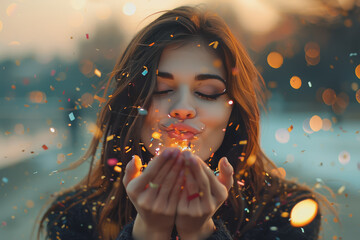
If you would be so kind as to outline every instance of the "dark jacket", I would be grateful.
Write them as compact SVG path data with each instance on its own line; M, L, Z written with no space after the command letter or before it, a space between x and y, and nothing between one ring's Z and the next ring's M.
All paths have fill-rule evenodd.
M216 228L214 232L207 240L228 239L251 240L311 240L318 239L319 227L320 229L321 216L319 211L313 221L304 227L294 227L290 224L289 215L294 205L300 201L308 198L312 198L310 192L303 190L298 190L287 194L285 199L282 197L273 196L271 201L267 203L257 220L252 223L251 227L241 228L236 232L236 226L239 225L239 220L234 219L232 215L234 211L226 201L222 206L224 214L223 217L218 219L213 217ZM80 203L71 208L65 213L64 209L76 200L64 203L62 201L67 196L75 194L77 192L73 192L58 197L55 202L59 206L48 216L49 220L47 227L48 239L55 240L92 240L99 239L96 229L96 221L93 217L91 212L95 201L84 204ZM252 198L246 198L245 216L241 226L246 226L251 218L251 214L256 208L252 208ZM116 240L123 240L132 239L132 230L134 222L130 222L122 230ZM177 235L176 228L174 228L171 239L181 239ZM81 196L88 195L90 191L82 192Z

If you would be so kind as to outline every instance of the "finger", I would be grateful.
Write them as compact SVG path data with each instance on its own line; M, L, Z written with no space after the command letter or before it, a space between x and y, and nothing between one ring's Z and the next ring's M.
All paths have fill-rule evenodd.
M186 158L188 158L189 162L189 168L195 181L199 187L199 192L200 190L203 195L203 199L208 199L211 197L210 184L208 177L205 172L201 166L201 163L198 161L203 161L198 157L197 159L194 155L187 151L183 152L183 153Z
M157 156L148 164L147 168L143 172L140 177L136 179L137 181L136 188L133 190L136 192L141 192L150 181L155 177L166 162L168 160L173 158L178 154L180 150L176 148L172 147L173 148L168 148L164 150L161 154Z
M126 165L125 174L123 178L123 183L125 187L126 188L130 181L135 178L139 176L141 173L140 169L141 171L142 163L140 157L136 155L135 154L130 162Z
M218 164L219 172L218 179L227 189L228 190L232 187L233 183L233 175L234 171L232 165L229 163L227 158L226 157L222 157L224 158L221 158Z
M180 200L180 194L181 194L184 182L184 170L182 169L178 175L176 179L176 183L175 183L173 188L170 193L167 207L167 211L168 213L172 213L176 212L177 207Z
M221 199L224 194L225 196L228 190L226 188L218 179L214 174L213 172L205 162L202 163L204 164L201 164L204 171L208 177L210 184L211 193L216 197L216 198Z
M186 179L185 188L187 195L188 209L192 209L191 211L187 211L190 213L196 215L194 216L198 216L201 214L200 197L198 194L199 194L199 187L193 176L189 167L185 167L185 175Z

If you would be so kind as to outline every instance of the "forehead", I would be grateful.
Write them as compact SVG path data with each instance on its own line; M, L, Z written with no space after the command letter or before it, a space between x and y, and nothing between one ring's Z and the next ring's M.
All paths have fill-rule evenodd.
M158 67L158 71L163 71L171 73L174 75L185 76L191 76L202 73L207 73L220 75L221 77L225 78L225 73L222 61L216 54L210 51L210 47L204 44L200 44L200 46L198 46L199 43L192 42L182 46L169 46L165 48L161 55Z

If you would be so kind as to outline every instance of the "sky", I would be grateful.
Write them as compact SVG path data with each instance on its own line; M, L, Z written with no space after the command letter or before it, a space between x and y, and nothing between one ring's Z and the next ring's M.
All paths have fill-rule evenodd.
M109 19L114 19L125 33L128 40L143 26L154 18L144 20L146 16L160 10L170 9L184 4L213 3L220 5L225 4L231 4L238 13L236 20L251 32L258 33L264 33L272 30L281 20L281 12L288 11L302 11L306 14L322 12L315 7L317 0L297 0L293 1L281 0L202 0L134 0L130 1L124 0L0 0L0 60L9 57L16 58L35 52L40 61L48 62L55 54L68 59L76 57L76 49L79 41L92 37L96 26L106 24ZM345 7L354 4L355 0L338 0Z

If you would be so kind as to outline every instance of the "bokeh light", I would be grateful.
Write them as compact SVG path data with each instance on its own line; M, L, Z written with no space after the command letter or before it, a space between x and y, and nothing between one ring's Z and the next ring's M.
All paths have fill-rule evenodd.
M46 101L46 94L44 92L40 91L34 91L30 92L29 96L29 100L33 103L45 103Z
M341 92L337 97L335 102L332 106L334 113L338 114L342 114L346 109L349 103L349 97L345 92Z
M316 132L322 129L322 125L323 125L321 117L317 116L319 115L315 115L312 117L311 118L309 122L310 128L315 132Z
M55 79L58 81L64 81L65 80L67 76L65 72L62 72L58 73Z
M318 211L318 205L314 200L310 199L306 199L299 202L292 208L290 215L290 222L292 226L297 227L301 227L305 226L311 222L315 217Z
M0 32L1 32L3 28L3 24L1 20L0 21Z
M357 96L355 96L358 103L360 103L360 88L358 91L357 89L356 95Z
M135 4L131 2L128 2L124 4L123 9L123 13L126 15L130 16L134 14L136 10L136 8Z
M87 59L82 59L84 60L81 60L79 64L79 68L81 72L82 73L86 76L88 77L92 77L94 74L93 72L94 66L93 62Z
M320 47L318 43L314 42L309 42L305 45L304 49L305 53L305 57L307 64L312 65L312 66L317 65L320 61Z
M310 118L308 118L304 120L303 125L303 129L306 133L311 134L314 132L311 128L310 125Z
M16 3L11 3L13 4L10 4L6 10L6 14L9 16L15 15L14 14L14 13L16 10L18 6Z
M291 87L295 89L299 89L301 87L302 83L301 79L297 76L293 76L292 78L291 76L290 83Z
M271 52L267 57L267 61L269 65L270 67L271 65L271 67L276 69L281 67L283 63L283 57L280 53L276 52Z
M351 87L353 91L357 91L359 88L359 87L358 83L354 82L351 84Z
M339 154L338 159L338 160L341 164L345 165L349 163L350 161L350 156L349 152L345 151L343 151Z
M332 124L331 120L324 118L322 121L323 125L322 126L322 130L327 131L331 129L332 125Z
M330 88L329 88L325 90L324 90L322 94L322 99L325 104L330 106L334 104L336 100L336 94L334 90Z
M92 94L88 93L84 93L81 97L81 105L86 108L92 105L94 101L94 98Z
M355 72L356 76L360 79L360 63L359 65L357 65L356 69L355 67Z
M288 130L284 128L283 128L276 130L275 136L276 140L280 143L286 143L288 142L290 138L290 134Z

